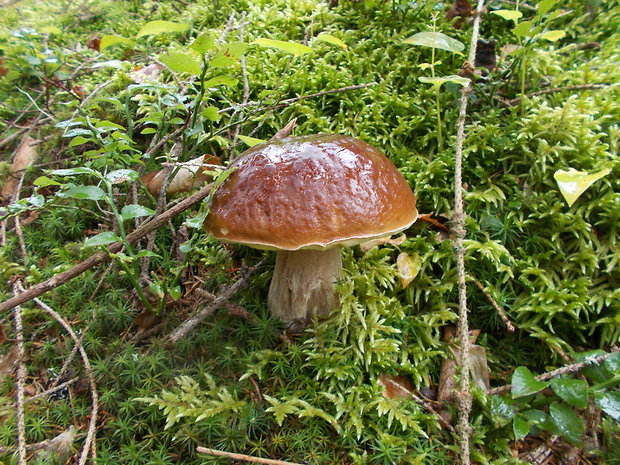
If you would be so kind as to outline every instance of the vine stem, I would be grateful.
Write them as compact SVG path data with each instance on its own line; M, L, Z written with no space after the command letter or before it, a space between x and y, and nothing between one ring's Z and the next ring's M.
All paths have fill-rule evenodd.
M455 154L455 171L454 175L455 191L454 230L456 235L455 244L455 249L457 257L457 265L459 305L458 323L460 346L461 344L460 363L461 372L459 389L457 433L459 433L460 459L462 465L470 465L470 441L471 427L469 421L472 403L469 387L469 354L470 350L467 302L466 279L464 260L465 250L463 243L466 233L462 181L462 169L463 147L465 136L465 122L467 111L468 97L472 90L471 80L462 90L461 95L459 113L457 121L457 134ZM469 63L474 64L484 0L478 0L473 27L469 53Z

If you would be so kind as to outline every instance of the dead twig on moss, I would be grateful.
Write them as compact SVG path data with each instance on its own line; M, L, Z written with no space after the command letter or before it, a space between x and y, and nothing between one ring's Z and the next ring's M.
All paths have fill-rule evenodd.
M258 463L270 465L302 465L302 464L277 460L263 458L251 456L243 454L234 453L212 449L200 446L195 450L199 453L229 458L233 460L236 460L254 463Z
M76 377L65 382L58 384L53 387L33 396L29 397L25 399L25 403L28 403L44 397L47 397L51 395L56 392L66 388L80 380Z
M515 328L510 321L508 317L496 301L484 287L475 277L470 275L470 276L476 285L481 291L489 301L495 309L500 317L504 322L507 328L511 332L515 332Z
M602 83L596 83L594 84L588 84L578 85L550 88L529 93L524 96L520 96L511 100L499 99L502 106L510 107L519 105L523 98L530 98L535 96L546 95L562 92L569 91L591 90L602 89L610 87L610 84Z
M265 263L264 259L254 266L245 270L240 278L230 286L225 287L222 291L211 303L198 313L192 316L166 337L166 341L173 344L185 336L209 315L222 306L238 292L247 285L251 276Z
M570 373L576 373L590 365L599 364L603 362L620 351L620 346L614 346L609 353L606 353L588 360L564 366L552 371L544 373L535 377L536 380L541 381L545 381ZM512 390L512 384L506 385L490 389L485 393L488 395L494 395L504 393Z
M18 465L26 465L26 444L24 406L24 390L26 371L24 363L25 351L24 347L23 330L21 307L17 305L14 309L14 316L16 339L17 354L16 381L16 409L17 431L17 439ZM19 294L20 290L16 282L13 286L13 291L15 295Z

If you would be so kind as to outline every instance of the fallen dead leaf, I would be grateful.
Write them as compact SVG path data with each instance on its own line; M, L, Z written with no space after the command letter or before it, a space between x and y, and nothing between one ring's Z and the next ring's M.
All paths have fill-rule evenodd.
M410 377L398 375L380 375L378 382L385 388L384 395L389 398L408 398L415 391L415 387Z
M22 171L26 169L32 165L36 159L37 155L36 149L33 143L36 142L32 137L26 135L22 140L15 153L14 159L11 168L11 174L3 187L0 195L2 198L12 200Z
M10 375L13 371L15 365L16 365L18 358L18 353L17 346L13 346L6 355L0 356L0 378L4 378L5 376Z
M157 63L152 63L147 66L133 71L129 74L130 78L135 82L139 84L145 83L147 81L151 81L156 80L161 74L164 67Z
M43 447L35 454L38 459L44 460L48 463L56 463L65 464L72 454L73 448L73 444L76 434L76 429L72 424L67 430L50 440L39 444Z
M470 16L472 12L472 7L471 3L467 0L454 0L452 5L446 12L446 20L451 23L455 18L459 18L454 24L454 28L461 29L464 19Z
M418 274L422 263L422 259L418 254L414 253L410 255L405 252L401 252L397 258L397 268L401 276L401 281L404 290L415 278Z

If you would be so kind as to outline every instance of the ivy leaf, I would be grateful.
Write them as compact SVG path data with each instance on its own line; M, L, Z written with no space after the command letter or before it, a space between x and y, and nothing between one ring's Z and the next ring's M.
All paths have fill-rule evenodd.
M330 34L326 33L320 33L316 38L316 40L324 42L346 49L348 48L347 44L338 38Z
M72 187L66 191L58 194L59 197L68 198L73 198L81 200L94 200L96 201L105 200L107 197L104 191L100 188L96 186L88 186L80 185Z
M519 440L523 438L528 434L530 429L530 425L529 421L525 418L519 415L516 415L513 420L513 430L516 440Z
M512 378L512 397L515 398L527 396L538 392L544 389L549 385L547 383L536 380L530 370L526 367L520 366L515 369Z
M114 35L106 35L101 38L100 46L100 50L119 44L125 44L132 45L134 44L133 40L122 36Z
M125 220L127 220L139 217L149 216L155 214L155 211L149 208L136 204L131 204L123 207L121 211L121 217Z
M247 136L239 135L238 138L250 147L252 147L259 144L267 142L267 141L260 139Z
M160 56L160 60L170 68L174 73L186 73L195 75L199 75L201 72L201 64L193 54L181 52L170 52L165 55Z
M550 384L554 392L563 400L574 407L585 408L588 403L588 384L586 381L573 379L556 379L551 379Z
M405 39L404 43L418 46L422 46L445 50L451 52L459 54L464 50L465 46L463 43L440 32L422 32L415 34L409 38Z
M577 446L580 446L582 442L582 435L584 431L584 425L583 421L574 411L571 407L565 404L557 402L553 402L549 408L550 415L553 425L558 433L565 437L568 441Z
M107 231L86 239L84 243L84 247L91 247L107 245L115 242L120 241L120 237L118 237L115 233L111 231Z
M274 40L263 38L259 38L251 43L257 45L264 47L273 48L298 56L314 52L311 48L305 45L293 42L287 41Z
M602 393L597 393L595 396L595 401L598 407L606 413L617 421L620 421L620 392L604 392Z
M213 57L210 61L209 65L216 68L230 66L236 64L240 59L247 47L246 43L240 42L230 42L232 43L225 44Z
M559 186L561 192L570 207L594 182L610 173L611 169L604 169L592 174L582 171L578 171L570 167L568 171L558 170L555 172L554 177Z
M163 33L174 32L183 32L189 29L189 24L185 23L178 23L167 21L157 20L146 23L141 29L136 36L137 38L148 35L154 35Z
M511 10L502 9L493 11L491 12L507 20L512 21L516 24L521 17L523 17L523 13L517 10Z

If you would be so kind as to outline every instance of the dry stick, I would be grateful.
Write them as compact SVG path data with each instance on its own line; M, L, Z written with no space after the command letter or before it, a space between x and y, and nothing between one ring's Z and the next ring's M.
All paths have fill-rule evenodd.
M19 219L19 215L16 215L14 219L15 226L15 230L22 255L23 260L26 265L28 261L28 257L21 227L21 224ZM23 183L25 176L25 170L21 176L15 191L13 198L13 203L19 202L20 193Z
M475 277L470 275L470 276L476 285L483 293L487 298L492 305L496 310L504 322L507 328L511 332L515 332L515 328L510 321L508 317L495 300L490 294L483 286Z
M540 381L544 381L569 373L575 373L592 364L599 364L620 351L620 346L614 346L609 353L606 353L592 359L569 365L564 366L552 371L544 373L535 377L536 380ZM486 392L487 395L494 395L509 391L512 389L512 384L505 385L491 389Z
M76 277L94 266L110 261L110 253L118 253L123 247L123 242L115 242L109 246L107 250L99 252L84 260L74 267L32 287L20 294L0 303L0 313L9 310L59 286ZM211 192L212 185L207 185L160 215L145 223L127 236L127 242L132 243L145 236L192 206L206 198Z
M17 439L18 461L18 465L26 465L25 419L24 418L24 385L26 374L24 363L25 352L24 347L22 319L21 308L17 305L14 310L14 316L16 337L17 357L16 382L16 407L17 429ZM13 287L14 294L18 295L19 291L16 283Z
M262 266L265 260L263 259L253 267L249 268L241 278L231 285L226 287L209 305L186 321L166 337L167 341L173 344L183 337L209 315L219 308L245 286L250 278L258 268Z
M547 89L539 91L529 93L524 96L528 98L535 96L544 95L566 91L581 90L588 90L601 89L610 87L610 84L601 83L596 84L589 84L577 85L554 88ZM502 100L503 103L508 106L515 106L519 104L523 98L523 96L511 100L506 101Z
M31 402L43 397L46 397L71 385L77 382L80 379L76 377L57 385L40 393L25 399L25 403Z
M455 193L454 229L456 235L455 244L457 259L457 266L459 297L459 313L458 317L459 337L461 346L460 363L461 372L459 389L458 408L459 417L456 429L460 435L459 441L461 452L461 465L470 465L470 440L471 428L469 420L472 405L472 401L469 389L469 358L470 344L469 337L466 281L464 259L465 251L463 242L466 233L462 186L462 170L463 144L465 136L465 121L467 110L468 97L472 89L471 81L462 89L457 124L457 135L455 155L455 173L454 177ZM479 0L474 20L469 53L469 63L474 64L480 24L484 0Z
M82 345L80 340L67 321L54 310L37 298L34 298L34 302L46 312L52 316L68 333L78 347L90 385L92 404L89 426L84 444L78 465L84 465L88 457L95 434L98 409L98 397L96 385L91 365L85 350ZM17 283L20 288L21 284Z
M227 457L233 460L238 460L248 462L265 464L270 465L302 465L302 464L277 460L263 458L251 456L243 454L234 453L217 450L199 446L196 450L199 453L223 457Z

